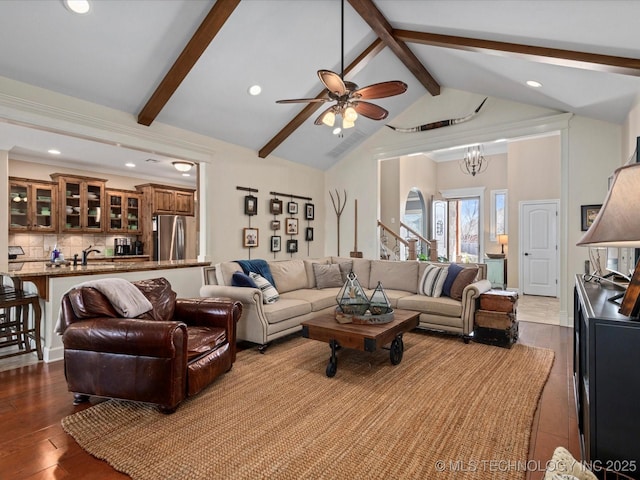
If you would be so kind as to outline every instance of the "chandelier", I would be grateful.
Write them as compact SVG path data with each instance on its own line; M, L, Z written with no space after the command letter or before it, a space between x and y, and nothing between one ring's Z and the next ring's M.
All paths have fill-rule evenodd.
M459 163L462 172L474 176L485 171L488 165L488 160L485 159L483 155L483 148L481 144L467 147L464 157Z

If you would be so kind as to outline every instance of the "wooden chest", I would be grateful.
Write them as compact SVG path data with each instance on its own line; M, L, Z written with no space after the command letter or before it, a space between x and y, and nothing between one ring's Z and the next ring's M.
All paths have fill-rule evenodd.
M477 310L475 316L475 323L477 327L481 327L503 330L511 327L516 321L516 313L499 312L483 310Z
M480 310L510 313L516 313L518 298L518 293L513 291L499 290L491 290L479 296L480 298Z
M474 341L481 343L507 348L512 348L510 347L518 341L518 323L514 322L508 329L499 329L480 327L476 327L474 331Z

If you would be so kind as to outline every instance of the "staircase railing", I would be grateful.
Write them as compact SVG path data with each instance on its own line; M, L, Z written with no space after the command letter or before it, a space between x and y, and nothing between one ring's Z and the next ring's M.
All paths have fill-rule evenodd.
M400 226L405 229L411 234L420 242L420 246L416 246L416 250L421 253L425 253L425 250L428 254L429 261L437 261L437 241L434 239L428 240L423 236L405 223L401 221ZM408 240L411 242L411 239Z
M417 260L417 242L421 241L429 253L429 261L437 261L437 242L434 240L428 240L417 232L400 221L401 228L404 228L416 238L405 239L382 222L378 220L378 227L380 227L381 249L380 255L381 259L392 260ZM395 239L395 245L390 249L389 242L389 236Z

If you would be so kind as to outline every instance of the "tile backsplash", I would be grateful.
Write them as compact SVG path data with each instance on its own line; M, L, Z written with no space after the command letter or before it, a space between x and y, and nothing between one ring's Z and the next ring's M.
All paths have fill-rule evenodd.
M68 259L72 259L74 254L80 255L81 251L91 246L100 250L99 256L109 256L113 255L114 239L123 237L130 238L132 243L136 240L136 236L95 234L48 234L26 233L10 233L8 239L8 244L21 246L26 254L17 258L22 260L31 259L45 259L49 258L51 252L56 245L63 255Z

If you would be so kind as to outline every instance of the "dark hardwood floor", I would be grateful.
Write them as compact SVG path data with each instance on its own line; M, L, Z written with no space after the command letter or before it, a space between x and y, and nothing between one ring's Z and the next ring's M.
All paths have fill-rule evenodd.
M104 462L96 459L79 448L75 441L62 430L60 421L64 417L88 406L72 406L72 394L67 391L61 362L46 364L41 362L0 372L0 480L87 479L95 480L108 479L125 479L130 477L117 472ZM520 321L520 343L554 349L556 356L552 371L544 390L534 422L529 458L528 466L535 466L537 460L543 469L556 446L565 446L576 458L580 458L572 379L572 353L571 330L563 327ZM527 479L538 480L542 478L543 472L534 467L527 475Z

